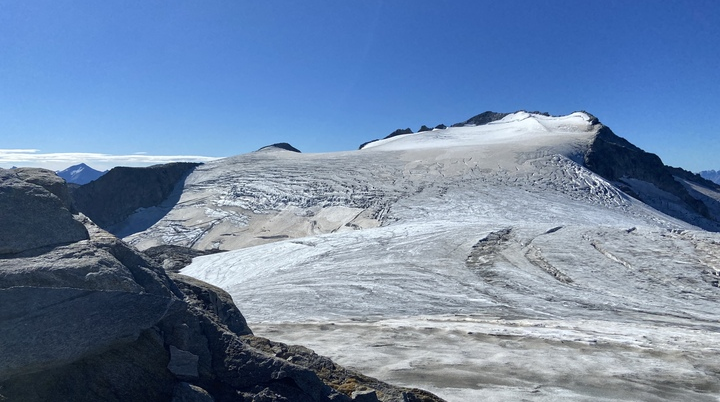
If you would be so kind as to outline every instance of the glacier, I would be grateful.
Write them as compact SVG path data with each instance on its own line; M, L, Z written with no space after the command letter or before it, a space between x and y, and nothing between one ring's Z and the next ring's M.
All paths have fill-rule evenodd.
M229 291L255 333L285 342L300 343L343 364L394 384L427 389L450 401L663 400L720 401L719 322L720 236L664 214L619 190L617 186L583 166L583 158L599 129L592 116L582 112L557 117L519 112L482 126L454 127L398 136L369 143L357 151L305 155L272 148L202 164L186 179L180 200L166 216L149 228L124 239L142 249L165 243L226 252L198 257L181 272Z

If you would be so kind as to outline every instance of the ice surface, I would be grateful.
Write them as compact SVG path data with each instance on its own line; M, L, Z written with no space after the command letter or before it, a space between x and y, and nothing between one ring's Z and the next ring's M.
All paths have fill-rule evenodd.
M378 141L359 151L332 154L254 153L205 164L188 177L180 202L161 222L127 239L142 247L162 242L233 250L198 258L182 271L229 291L256 333L282 341L303 344L344 364L387 381L428 389L454 401L485 400L652 400L719 401L718 314L720 295L720 237L669 217L628 196L578 163L596 133L585 113L554 117L517 113L487 125L436 130Z

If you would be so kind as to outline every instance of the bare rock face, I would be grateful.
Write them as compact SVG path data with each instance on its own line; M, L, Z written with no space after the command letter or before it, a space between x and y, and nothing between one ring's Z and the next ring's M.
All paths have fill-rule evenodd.
M56 247L44 253L25 253L14 258L0 258L0 303L3 307L0 317L0 355L4 357L0 369L0 380L21 374L28 374L68 364L89 355L99 353L120 343L135 341L145 331L165 316L170 308L177 305L182 294L162 270L150 264L148 259L136 253L114 237L86 222L91 230L91 239Z
M71 202L63 180L49 170L41 169L18 168L10 170L0 169L0 255L13 254L48 246L71 243L89 238L84 225L73 218Z
M457 123L452 125L452 127L463 127L467 125L484 125L495 121L500 120L510 114L508 113L502 113L487 111L472 117L464 122Z
M183 268L191 263L193 258L218 252L218 250L198 250L187 247L174 245L160 245L143 250L144 254L150 257L164 268L167 272L178 272Z
M141 168L127 167L116 167L96 180L73 190L72 196L78 210L88 216L98 225L108 231L115 233L115 227L139 209L157 206L168 198L179 183L199 164L195 163L172 163Z
M607 127L601 125L592 144L584 156L584 163L586 167L614 183L626 193L669 215L710 231L720 231L720 186L697 175L682 169L666 166L658 156L644 151L623 138L616 135ZM702 188L704 193L715 194L713 198L699 192L696 188Z

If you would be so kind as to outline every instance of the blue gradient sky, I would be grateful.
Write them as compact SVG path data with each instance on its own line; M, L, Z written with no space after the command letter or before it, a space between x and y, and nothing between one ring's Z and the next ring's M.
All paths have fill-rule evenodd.
M102 169L114 164L138 164L139 156L227 156L249 152L274 142L289 142L304 152L351 150L367 140L382 137L397 128L456 123L484 111L540 110L559 115L586 109L616 132L647 151L659 154L665 163L693 170L720 169L719 115L720 109L720 2L713 0L671 1L417 1L127 1L1 0L0 5L0 149L34 149L35 156L47 153L90 153L136 156L135 162L88 163ZM42 155L29 164L0 157L0 166L43 165Z

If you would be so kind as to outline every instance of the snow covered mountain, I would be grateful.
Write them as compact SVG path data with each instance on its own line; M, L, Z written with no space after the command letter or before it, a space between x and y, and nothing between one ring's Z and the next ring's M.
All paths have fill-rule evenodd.
M106 173L94 169L83 163L71 166L63 170L55 172L55 173L69 183L73 183L81 185L86 184L97 179Z
M164 244L231 251L197 258L181 272L227 289L256 332L284 341L301 343L344 364L390 382L428 389L449 400L662 400L717 401L720 368L717 312L720 305L720 235L700 229L718 230L720 191L687 172L665 167L657 156L648 154L613 133L592 116L583 112L557 117L521 112L477 119L448 128L395 136L367 144L359 151L306 155L277 148L211 162L197 167L184 181L182 193L168 214L152 226L125 239L142 249Z
M657 156L646 153L614 134L586 112L557 117L517 112L483 125L466 124L460 127L396 136L368 144L360 151L319 154L302 154L273 147L273 152L260 151L215 161L199 166L185 181L182 196L170 213L148 230L132 235L128 240L142 249L163 244L181 245L201 249L229 250L290 238L379 226L394 220L397 201L426 196L430 191L479 183L489 183L545 194L549 190L595 203L621 204L633 214L649 205L683 221L714 231L720 230L720 187L710 188L680 171L669 171ZM619 199L609 202L596 192L605 187ZM128 221L142 221L142 209ZM644 205L626 196L630 193ZM133 232L127 224L125 234Z
M720 184L720 171L713 170L709 170L707 171L703 171L699 173L701 176L705 178L718 184Z

